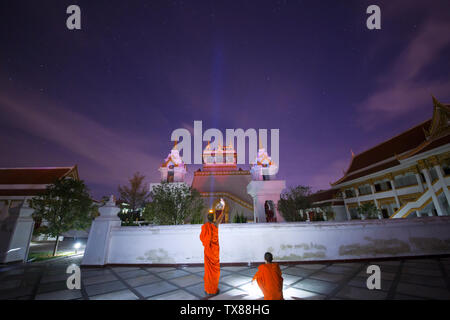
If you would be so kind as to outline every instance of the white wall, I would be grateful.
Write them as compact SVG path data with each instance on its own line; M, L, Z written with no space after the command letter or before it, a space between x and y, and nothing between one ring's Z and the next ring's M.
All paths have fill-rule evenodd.
M261 262L266 251L272 252L276 261L336 260L439 254L450 254L450 217L427 217L414 219L393 219L333 222L296 223L224 224L219 227L220 257L221 263L254 262ZM182 225L180 226L131 227L112 227L104 260L107 264L177 264L203 263L203 248L199 238L201 225ZM85 255L95 255L94 249L87 248ZM89 260L85 260L82 264L89 265Z

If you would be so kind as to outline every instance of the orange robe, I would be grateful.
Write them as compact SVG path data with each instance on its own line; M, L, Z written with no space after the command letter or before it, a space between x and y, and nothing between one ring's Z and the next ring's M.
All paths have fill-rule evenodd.
M281 271L277 263L269 263L260 265L257 272L253 278L253 280L256 280L258 284L264 295L264 300L283 300L283 291L282 293L283 285L283 279L281 275Z
M211 294L216 294L218 289L220 273L219 248L218 228L212 223L208 222L203 225L201 230L200 239L204 247L204 265L205 269L204 274L204 286L206 293Z

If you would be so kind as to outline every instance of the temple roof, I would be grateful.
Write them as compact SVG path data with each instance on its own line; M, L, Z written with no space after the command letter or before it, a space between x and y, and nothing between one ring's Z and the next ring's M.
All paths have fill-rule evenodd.
M77 167L76 165L71 167L45 167L23 168L0 168L0 196L30 196L37 195L43 192L48 184L52 184L57 180L66 177L71 177L75 179L79 179Z
M352 160L343 177L331 185L335 185L356 179L360 177L393 167L400 164L400 160L406 159L417 154L427 151L446 144L450 142L450 133L448 123L450 112L450 105L440 103L433 97L434 108L433 111L433 117L397 135L392 138L377 145L357 155L352 155Z

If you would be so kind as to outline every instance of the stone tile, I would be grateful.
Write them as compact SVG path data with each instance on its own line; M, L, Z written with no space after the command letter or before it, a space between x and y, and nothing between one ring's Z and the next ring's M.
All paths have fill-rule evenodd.
M236 287L251 281L253 279L250 277L240 275L234 274L235 275L231 275L227 276L220 280L221 281L228 285Z
M394 297L394 300L424 300L424 298L410 296L397 293L396 293Z
M185 287L184 289L197 296L201 298L208 296L205 293L204 287L204 283L203 282L192 286ZM219 282L219 286L218 287L220 291L220 293L224 293L229 290L233 288L225 284Z
M244 298L247 300L261 300L265 297L264 296L261 290L256 282L252 282L254 283L248 283L243 285L238 288L248 294L248 296Z
M385 272L381 270L381 278L382 280L386 280L393 281L395 278L397 274L396 273L386 272ZM360 277L366 279L371 275L366 272L366 270L363 270L355 276Z
M424 285L429 286L443 287L444 289L446 286L446 282L444 278L439 277L435 277L423 276L411 274L401 274L400 279L401 282Z
M446 300L450 299L450 292L446 289L435 287L430 287L416 284L412 284L400 282L397 286L396 293L399 293L413 296L426 298L431 299L441 299Z
M345 286L344 288L339 291L336 295L336 297L341 298L361 300L382 300L386 299L388 293L386 291L378 290L372 290L350 286Z
M110 273L103 276L96 276L85 278L83 277L81 278L82 282L85 286L101 283L113 281L118 280L118 279L114 274Z
M21 287L13 289L3 290L0 291L0 300L9 299L13 299L24 296L31 295L31 292L32 294L34 288L30 286L26 287Z
M332 266L336 266L349 268L356 269L362 266L365 263L351 262L342 262L340 263L332 263Z
M302 277L295 276L287 274L282 274L283 282L284 285L291 285L303 279Z
M342 280L349 275L330 273L319 271L321 272L312 275L311 278L321 280L334 282L338 282Z
M239 274L247 276L252 277L256 274L257 270L257 268L249 268L242 270L238 271Z
M247 295L248 297L248 293L242 290L238 289L234 289L224 292L222 292L218 295L209 298L209 300L243 300Z
M66 281L60 281L56 282L52 282L44 284L41 284L39 285L37 293L39 294L48 292L53 291L59 291L68 289Z
M311 292L304 290L292 287L283 291L283 296L285 300L321 300L325 299L325 296L317 293Z
M188 272L178 269L176 270L175 270L163 272L158 273L158 276L164 279L172 279L183 276L190 275Z
M140 267L112 267L112 268L114 271L119 273L124 272L133 271L141 269Z
M442 276L442 272L440 270L417 268L409 267L405 267L402 269L402 273L419 275L424 276L433 276L440 277Z
M203 278L197 275L188 275L186 276L180 277L173 279L169 280L173 283L181 287L184 287L202 282L203 284Z
M126 288L126 286L120 281L114 281L110 282L102 283L86 286L85 288L88 295L91 296L97 295L114 291L118 291Z
M355 277L350 282L346 283L351 286L367 289L367 279L369 278L359 277ZM393 282L389 280L385 280L381 279L381 289L379 290L388 291L389 291L390 288Z
M328 265L324 264L297 264L296 267L299 267L303 269L312 270L319 270L324 268Z
M152 274L148 274L150 275L147 275L125 280L130 286L134 287L152 283L157 282L162 280L156 276Z
M19 287L21 283L21 280L19 279L14 279L16 280L12 280L0 281L0 290L14 289L15 288Z
M149 271L148 273L146 270L138 269L140 270L127 271L119 273L119 275L121 278L125 279L136 278L134 277L149 275Z
M135 300L140 299L133 292L127 289L119 291L118 291L97 295L89 297L89 300Z
M404 268L408 267L420 269L435 270L440 270L440 267L438 261L434 261L425 263L419 260L420 261L413 260L409 260L411 261L405 261L403 265L403 269Z
M161 281L159 282L154 282L156 283L149 284L142 286L137 287L134 289L140 293L140 294L146 298L149 297L162 294L171 291L175 290L178 288L173 285L165 281Z
M105 276L113 273L108 269L83 269L82 267L81 272L82 279L85 278L99 276Z
M63 272L65 273L62 273L54 275L47 275L42 277L40 282L41 284L44 283L56 282L58 281L67 280L67 279L70 275L70 274Z
M335 289L336 289L338 285L334 283L332 283L325 281L313 279L305 279L293 285L294 288L296 288L314 292L316 293L328 295L329 294Z
M247 266L225 266L220 268L222 269L220 270L233 271L240 271L244 270L248 268Z
M204 271L204 266L200 266L202 267L186 267L182 268L182 270L190 272L195 273L199 272Z
M328 267L327 267L321 271L332 273L345 274L350 274L355 273L355 269L353 268L338 266L333 265Z
M145 269L148 271L158 273L162 272L173 271L177 269L173 267L172 267L146 267Z
M220 272L220 278L222 278L229 275L230 275L235 273L230 271L224 270L221 269ZM204 274L204 270L201 271L196 273L198 275L202 277L203 279Z
M315 272L317 270L305 269L298 267L290 267L285 269L282 272L283 274L287 274L302 277L306 277L310 275Z
M167 293L155 296L148 298L150 300L198 300L199 298L181 289L173 291Z
M77 299L82 297L81 290L75 290L77 289L72 290L66 289L67 290L54 291L46 293L44 293L36 295L35 300L70 300Z

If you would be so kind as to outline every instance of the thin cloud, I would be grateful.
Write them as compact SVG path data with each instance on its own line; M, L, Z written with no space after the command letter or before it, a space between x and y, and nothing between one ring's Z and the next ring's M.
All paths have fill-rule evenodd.
M112 185L115 191L119 183L126 183L127 179L133 172L138 171L147 175L149 169L158 168L161 160L145 152L151 150L150 138L138 137L125 132L121 133L106 127L98 122L83 115L39 98L33 97L24 98L22 97L1 95L0 100L0 109L3 115L3 120L15 127L32 135L48 140L75 155L74 162L87 162L91 163L78 169L83 173L81 178L93 183L103 185ZM50 152L46 157L53 163L52 156ZM157 172L151 175L157 178Z
M370 129L382 122L395 119L411 111L422 107L427 106L431 103L431 95L438 97L447 97L450 89L450 81L430 80L420 80L420 76L432 62L437 60L441 52L450 45L450 22L446 21L432 20L428 20L422 26L416 37L411 41L407 47L398 57L394 63L389 69L390 71L378 79L378 89L366 99L360 106L359 110L360 114L358 120L359 124L365 128Z

